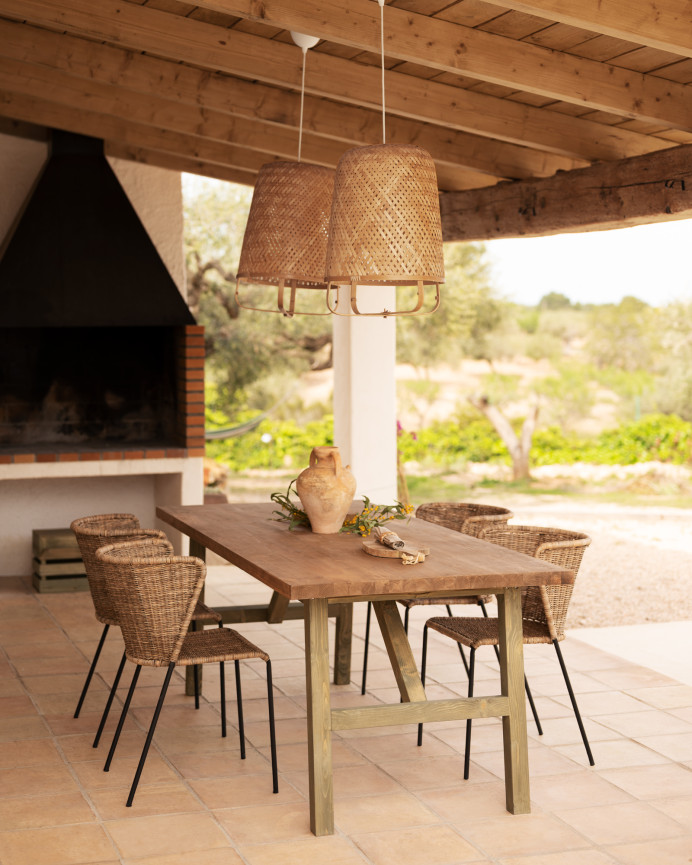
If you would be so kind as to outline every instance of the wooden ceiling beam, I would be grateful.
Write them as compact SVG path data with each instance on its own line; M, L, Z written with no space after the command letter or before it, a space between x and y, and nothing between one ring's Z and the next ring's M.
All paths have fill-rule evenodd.
M195 68L70 36L0 19L0 55L21 62L28 62L93 82L169 99L192 108L203 125L203 111L274 123L284 134L288 129L293 139L292 156L297 152L300 100L296 93L216 73L210 74ZM568 170L586 163L507 143L499 142L398 117L389 117L388 122L388 140L393 143L414 143L428 150L436 162L487 173L493 177L522 178L551 175L558 170ZM381 115L375 111L306 96L304 110L304 129L308 132L351 145L380 143L381 137Z
M384 11L385 56L447 72L459 74L627 117L665 123L677 129L692 130L692 109L688 88L677 83L520 41L389 6ZM305 32L333 42L380 54L380 10L372 0L264 0L196 0L199 6L272 26Z
M167 153L146 148L105 140L104 145L104 151L107 156L153 166L179 172L194 174L243 185L254 186L257 176L256 172L246 171L217 164L213 164L179 154Z
M193 158L199 161L245 171L257 172L262 164L284 156L275 149L280 135L269 135L258 128L264 125L235 119L227 120L228 137L213 139L202 135L203 128L184 116L183 107L162 99L124 91L115 96L106 85L91 84L45 69L0 58L0 115L106 139L111 139L139 147ZM496 183L495 177L441 164L438 170L438 183L443 190L458 190L486 186ZM306 161L334 168L347 145L307 136L303 148ZM296 146L292 137L290 147Z
M561 233L617 228L692 217L692 145L684 145L670 150L577 170L545 179L498 184L492 189L443 194L440 198L444 240L467 241L515 237L543 236Z
M666 51L692 58L692 28L690 18L690 5L688 0L665 0L665 2L653 3L649 0L609 0L608 4L599 0L581 0L577 3L572 0L484 0L492 4L545 18L551 22L558 22Z
M300 89L301 55L296 47L135 5L102 0L97 5L89 0L0 0L0 13L95 40L110 42L139 52L146 51L181 62L294 89ZM425 81L403 73L387 72L387 113L443 125L449 129L473 132L480 135L537 148L576 159L609 161L669 146L667 142L622 129L430 81ZM376 68L316 52L310 52L306 74L306 92L369 108L380 108L379 72Z

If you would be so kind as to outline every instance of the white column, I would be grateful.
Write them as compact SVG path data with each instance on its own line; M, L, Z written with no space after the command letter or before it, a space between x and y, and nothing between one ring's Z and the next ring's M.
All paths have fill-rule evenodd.
M335 444L340 447L343 464L349 464L358 483L356 496L366 495L376 504L391 504L397 499L396 440L395 318L333 316L334 348L334 430ZM358 290L359 310L368 312L395 308L397 290L393 287L363 287Z

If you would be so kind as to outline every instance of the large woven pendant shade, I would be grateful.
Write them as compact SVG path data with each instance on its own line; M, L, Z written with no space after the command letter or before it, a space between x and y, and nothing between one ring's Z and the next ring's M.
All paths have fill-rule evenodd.
M326 259L326 279L329 285L328 304L331 312L344 315L407 315L432 313L440 306L439 284L444 282L443 246L436 171L432 158L424 149L413 145L383 144L352 149L344 153L337 165ZM357 288L362 285L417 285L418 291L416 303L411 309L362 314L358 309ZM332 297L338 286L350 286L350 312L341 312ZM424 309L426 285L435 286L435 298L430 309Z
M324 278L328 231L334 182L334 169L304 163L278 161L263 165L258 174L243 242L237 276L235 298L240 307L268 312L278 312L289 318L297 312L310 315L325 315L330 314L296 310L296 289L327 290ZM252 306L241 298L241 284L268 285L277 286L277 306L273 309Z

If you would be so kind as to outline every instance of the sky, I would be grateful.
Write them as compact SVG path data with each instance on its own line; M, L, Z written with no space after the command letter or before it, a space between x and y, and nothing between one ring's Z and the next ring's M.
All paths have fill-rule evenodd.
M546 293L554 291L564 294L574 302L591 303L618 303L624 296L633 295L655 307L676 300L692 301L692 219L653 224L623 229L535 238L525 238L490 241L486 243L492 267L492 283L503 296L520 303L535 306Z

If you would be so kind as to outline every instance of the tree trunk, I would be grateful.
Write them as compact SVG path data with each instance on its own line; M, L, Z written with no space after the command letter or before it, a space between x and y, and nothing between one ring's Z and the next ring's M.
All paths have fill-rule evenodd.
M537 421L539 409L537 404L531 409L522 426L521 435L517 436L510 422L495 405L491 405L487 397L483 397L478 400L470 400L473 406L483 413L491 423L507 448L512 461L513 480L519 480L530 479L530 454L532 439Z

